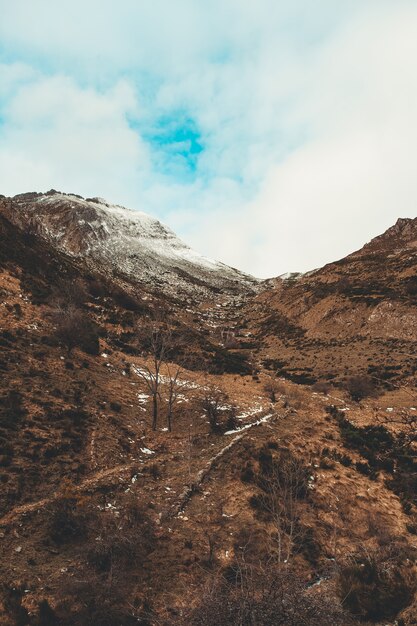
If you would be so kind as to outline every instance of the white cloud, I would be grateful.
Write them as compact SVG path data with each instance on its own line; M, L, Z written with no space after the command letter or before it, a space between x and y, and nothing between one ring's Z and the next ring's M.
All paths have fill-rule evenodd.
M1 0L0 39L13 62L0 65L0 192L9 193L53 187L88 195L99 195L155 214L164 219L197 248L211 256L263 276L299 269L305 270L344 255L403 216L416 215L417 187L414 165L417 157L417 79L415 75L417 8L413 1L348 0L344 3L264 0L212 0L202 4L191 0L140 2L132 0L71 0L16 0L12 3ZM145 140L146 129L164 116L173 116L182 110L196 123L204 149L199 158L194 180L184 181L161 174L152 144Z
M278 124L288 128L306 128L306 139L295 149L265 168L255 199L228 216L223 232L227 234L218 236L218 225L225 220L221 214L208 215L204 227L193 235L194 244L206 251L213 240L217 242L219 256L228 262L264 277L289 270L307 270L344 256L391 225L400 216L416 217L417 212L417 178L414 173L417 156L417 123L415 117L417 102L417 79L412 69L417 55L417 41L414 35L417 24L417 7L404 4L391 11L365 12L303 62L303 67L294 66L296 91L292 110L286 112ZM265 151L252 158L251 167L259 173L267 162L268 145ZM275 130L271 112L263 118ZM230 245L227 233L232 233L238 245ZM265 100L270 104L278 101L272 97Z
M0 138L0 188L10 195L24 190L59 188L87 195L96 195L98 190L114 200L135 202L132 189L148 170L148 156L146 146L130 127L126 116L135 109L135 95L126 82L121 81L108 91L99 92L91 88L83 90L67 77L43 77L23 83L4 108L3 113L5 121Z

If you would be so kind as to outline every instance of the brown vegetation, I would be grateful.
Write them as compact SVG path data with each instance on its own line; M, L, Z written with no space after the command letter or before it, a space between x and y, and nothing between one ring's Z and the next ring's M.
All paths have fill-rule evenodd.
M164 296L109 276L103 277L64 257L36 237L24 237L0 218L0 297L0 370L3 386L0 396L0 479L1 499L0 622L6 626L116 626L176 624L345 625L391 620L408 626L414 622L416 508L414 364L409 340L392 337L389 315L383 312L384 336L347 320L351 301L366 321L378 309L387 276L367 283L363 261L349 261L361 276L343 280L344 263L329 268L312 291L313 275L280 287L279 299L270 294L243 301L176 304ZM390 295L409 308L414 290L407 288L413 265L402 257L396 259L399 278L391 281ZM286 307L282 315L270 316L267 307ZM362 382L370 379L378 384L378 396ZM154 333L158 312L170 310ZM347 393L344 382L356 376L360 378ZM94 346L90 351L82 338L86 329ZM158 386L147 384L157 372ZM314 388L296 383L317 381ZM160 331L171 339L162 342Z

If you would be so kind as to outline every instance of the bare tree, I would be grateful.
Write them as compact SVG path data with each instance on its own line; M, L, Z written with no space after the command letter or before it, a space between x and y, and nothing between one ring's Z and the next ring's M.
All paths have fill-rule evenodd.
M308 487L308 478L306 469L301 462L288 451L282 451L278 459L274 459L269 451L261 450L259 459L261 472L258 478L258 483L261 489L260 495L254 497L253 505L267 513L274 529L271 538L271 556L276 563L288 563L293 553L295 544L302 542L302 531L299 524L300 501L306 496Z
M136 372L144 382L148 390L152 400L152 429L156 430L158 421L159 411L159 403L161 398L160 389L162 381L161 373L161 369L167 358L171 344L171 333L166 323L157 321L152 324L150 330L144 335L143 329L139 329L139 337L143 340L151 355L150 364L146 364L141 367L136 369Z
M304 580L288 567L252 565L242 560L232 564L223 577L216 572L201 591L201 600L198 606L185 611L174 623L190 626L261 626L347 626L352 623L349 616L345 614L338 599L329 593L313 593Z
M174 408L177 402L182 390L184 390L186 386L186 381L180 379L182 369L179 365L175 364L174 365L167 363L165 368L167 375L167 400L168 404L167 411L167 421L168 431L172 432L172 424L174 412Z
M416 446L417 442L417 413L406 410L401 410L398 414L379 416L377 418L378 423L384 426L390 426L398 430L399 434L397 436L397 443L403 448L411 448Z

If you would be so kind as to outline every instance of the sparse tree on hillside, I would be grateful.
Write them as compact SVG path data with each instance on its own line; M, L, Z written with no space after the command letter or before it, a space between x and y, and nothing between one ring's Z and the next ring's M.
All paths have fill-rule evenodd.
M140 369L136 369L137 373L144 382L148 390L152 400L152 429L156 430L158 422L159 410L159 404L161 396L160 390L162 381L161 374L161 369L167 358L171 344L172 337L169 329L165 323L157 321L152 324L151 329L140 329L139 333L139 337L145 344L151 354L150 363L143 365Z
M186 383L180 379L181 371L181 367L175 364L173 365L166 363L167 380L167 401L168 405L167 410L167 421L168 431L171 432L175 405L182 390L184 390Z
M84 283L81 279L76 279L72 281L61 282L58 289L54 290L51 300L52 311L49 316L55 327L55 336L67 349L68 356L70 356L74 348L78 346L87 352L93 354L98 354L99 348L98 335L97 328L88 315L83 309L87 298L87 294Z
M302 540L302 532L299 525L300 501L306 496L308 487L307 472L303 464L288 451L283 451L278 459L274 458L269 450L262 450L259 457L260 467L258 482L261 489L261 494L255 497L257 507L266 512L274 525L274 532L271 537L271 555L276 563L288 563L293 553L295 544Z

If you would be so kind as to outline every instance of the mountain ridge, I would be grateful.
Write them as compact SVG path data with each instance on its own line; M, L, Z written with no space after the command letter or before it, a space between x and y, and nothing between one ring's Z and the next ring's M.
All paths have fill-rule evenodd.
M100 198L84 198L74 194L65 194L52 190L46 193L27 193L4 199L5 213L10 220L22 228L48 240L59 249L72 256L84 258L102 269L161 290L173 296L184 296L192 298L207 298L213 293L226 293L254 292L260 280L221 263L207 258L193 250L179 239L172 230L165 226L158 220L142 212L111 204Z
M398 218L396 223L358 249L339 260L305 272L289 272L263 280L220 262L210 259L193 250L176 235L173 230L145 212L110 203L99 197L84 198L77 194L60 192L52 189L47 192L29 192L18 194L12 197L0 196L7 218L22 228L49 240L60 249L70 255L95 261L117 273L150 285L157 283L172 295L177 290L186 295L202 297L211 292L235 294L240 292L250 294L282 281L297 281L314 275L325 268L348 259L383 252L387 253L417 248L417 218ZM195 283L192 289L186 283L192 283L194 278ZM177 284L171 284L174 277ZM156 259L161 263L159 268Z
M398 218L394 224L381 234L373 238L360 249L348 256L382 252L397 251L404 249L410 249L417 248L417 218Z

